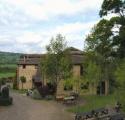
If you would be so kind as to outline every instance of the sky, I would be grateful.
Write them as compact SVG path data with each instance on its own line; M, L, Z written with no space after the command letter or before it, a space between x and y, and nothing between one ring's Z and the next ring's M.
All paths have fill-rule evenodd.
M19 53L44 53L46 50L46 45L48 45L51 38L56 36L59 33L65 36L68 46L72 46L77 48L83 50L84 46L84 41L87 35L91 30L91 29L99 20L99 14L98 14L102 4L103 0L0 0L0 51L12 52Z

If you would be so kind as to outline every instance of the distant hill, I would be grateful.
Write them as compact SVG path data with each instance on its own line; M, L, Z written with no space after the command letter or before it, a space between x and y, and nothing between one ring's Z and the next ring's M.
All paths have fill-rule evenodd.
M0 52L0 78L13 77L15 75L17 66L17 63L19 59L21 54L19 53L4 52Z
M17 64L18 61L21 54L19 53L3 52L0 52L0 64Z

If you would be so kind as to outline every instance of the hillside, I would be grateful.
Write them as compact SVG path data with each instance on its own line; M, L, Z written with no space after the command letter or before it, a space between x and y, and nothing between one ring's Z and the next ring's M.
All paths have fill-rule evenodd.
M16 66L18 61L21 54L17 53L4 52L0 52L0 78L1 78L5 77L3 78L10 77L11 77L15 75L16 70Z
M4 52L0 52L0 64L16 64L19 59L19 58L21 54L17 53Z

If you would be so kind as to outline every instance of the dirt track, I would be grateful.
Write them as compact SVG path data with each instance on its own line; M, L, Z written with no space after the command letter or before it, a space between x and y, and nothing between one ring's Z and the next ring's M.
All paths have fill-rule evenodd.
M63 106L53 101L42 101L34 100L25 96L23 96L17 93L14 93L10 96L12 96L14 100L13 103L15 103L11 106L7 107L0 107L0 120L73 120L73 115L70 114L65 111Z

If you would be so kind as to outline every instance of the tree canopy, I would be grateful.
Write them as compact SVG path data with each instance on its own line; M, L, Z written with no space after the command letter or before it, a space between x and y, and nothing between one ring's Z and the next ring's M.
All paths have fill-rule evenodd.
M71 66L69 54L66 52L69 52L65 49L67 49L67 45L65 41L65 37L64 37L60 34L58 34L55 39L53 38L51 39L50 44L46 47L47 51L47 54L44 61L43 62L41 67L42 67L45 74L51 81L52 82L56 84L58 84L58 82L62 79L64 79L70 76L71 72Z

